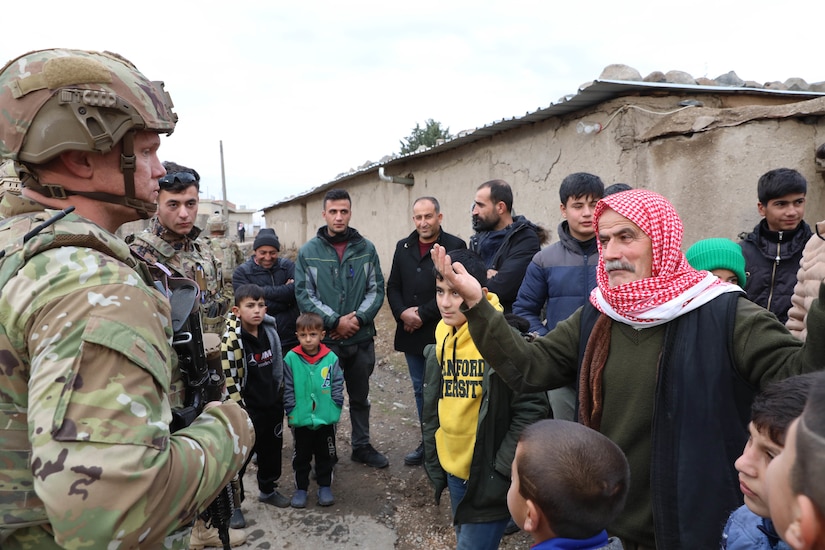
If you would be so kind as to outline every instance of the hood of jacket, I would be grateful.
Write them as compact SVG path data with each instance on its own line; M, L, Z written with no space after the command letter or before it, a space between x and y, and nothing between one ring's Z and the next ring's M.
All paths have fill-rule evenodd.
M295 346L290 350L303 358L307 363L311 364L315 364L331 352L330 348L323 343L321 343L318 352L313 357L304 352L303 348L299 345Z
M597 252L596 238L595 236L585 241L580 241L571 235L569 229L569 223L566 219L558 225L557 231L559 240L565 248L576 254L581 254L583 249L589 254ZM584 243L585 249L581 248Z

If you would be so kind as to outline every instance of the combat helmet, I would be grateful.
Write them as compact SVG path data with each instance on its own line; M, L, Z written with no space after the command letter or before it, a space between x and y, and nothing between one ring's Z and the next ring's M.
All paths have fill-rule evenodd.
M206 229L210 232L220 232L225 234L228 229L228 224L226 220L220 213L216 212L210 216L207 220Z
M135 131L143 130L171 134L177 120L169 94L165 91L163 82L149 80L129 61L115 53L65 49L50 49L27 53L7 63L0 71L0 157L17 161L21 164L20 174L23 185L49 197L64 198L69 195L88 196L96 200L128 206L135 209L141 217L150 217L157 209L157 205L136 199L134 183L135 160L134 151ZM106 153L122 142L121 167L125 184L125 196L65 189L61 186L39 181L30 166L43 164L70 150Z

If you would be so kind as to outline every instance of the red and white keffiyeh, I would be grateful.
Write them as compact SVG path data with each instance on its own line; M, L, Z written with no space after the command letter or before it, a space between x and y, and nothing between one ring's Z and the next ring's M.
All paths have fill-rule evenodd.
M652 273L650 277L611 287L604 265L601 243L597 239L600 257L597 269L597 287L591 292L590 301L598 309L613 319L639 328L650 327L665 323L706 303L725 292L737 292L742 290L738 286L724 283L717 277L706 271L698 271L691 267L681 250L683 225L673 206L662 196L649 190L634 189L607 196L598 202L594 214L594 226L598 236L599 220L604 210L611 209L634 223L652 240Z

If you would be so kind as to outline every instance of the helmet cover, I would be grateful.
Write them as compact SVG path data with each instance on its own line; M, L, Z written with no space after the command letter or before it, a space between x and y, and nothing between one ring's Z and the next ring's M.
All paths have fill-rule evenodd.
M105 153L112 149L130 130L144 130L170 134L174 129L177 119L170 96L163 88L163 82L151 82L126 59L114 53L63 49L51 49L27 53L7 63L0 73L0 157L39 164L49 161L65 151L76 150Z
M220 232L225 233L228 229L228 224L227 222L220 213L215 213L210 216L207 220L206 229L211 232Z

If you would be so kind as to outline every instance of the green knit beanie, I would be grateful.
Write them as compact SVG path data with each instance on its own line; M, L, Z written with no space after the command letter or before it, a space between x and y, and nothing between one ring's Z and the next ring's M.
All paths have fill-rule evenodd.
M724 238L711 238L698 241L688 249L685 255L691 266L698 270L728 269L738 276L740 287L744 288L746 281L745 260L739 245L731 240Z

